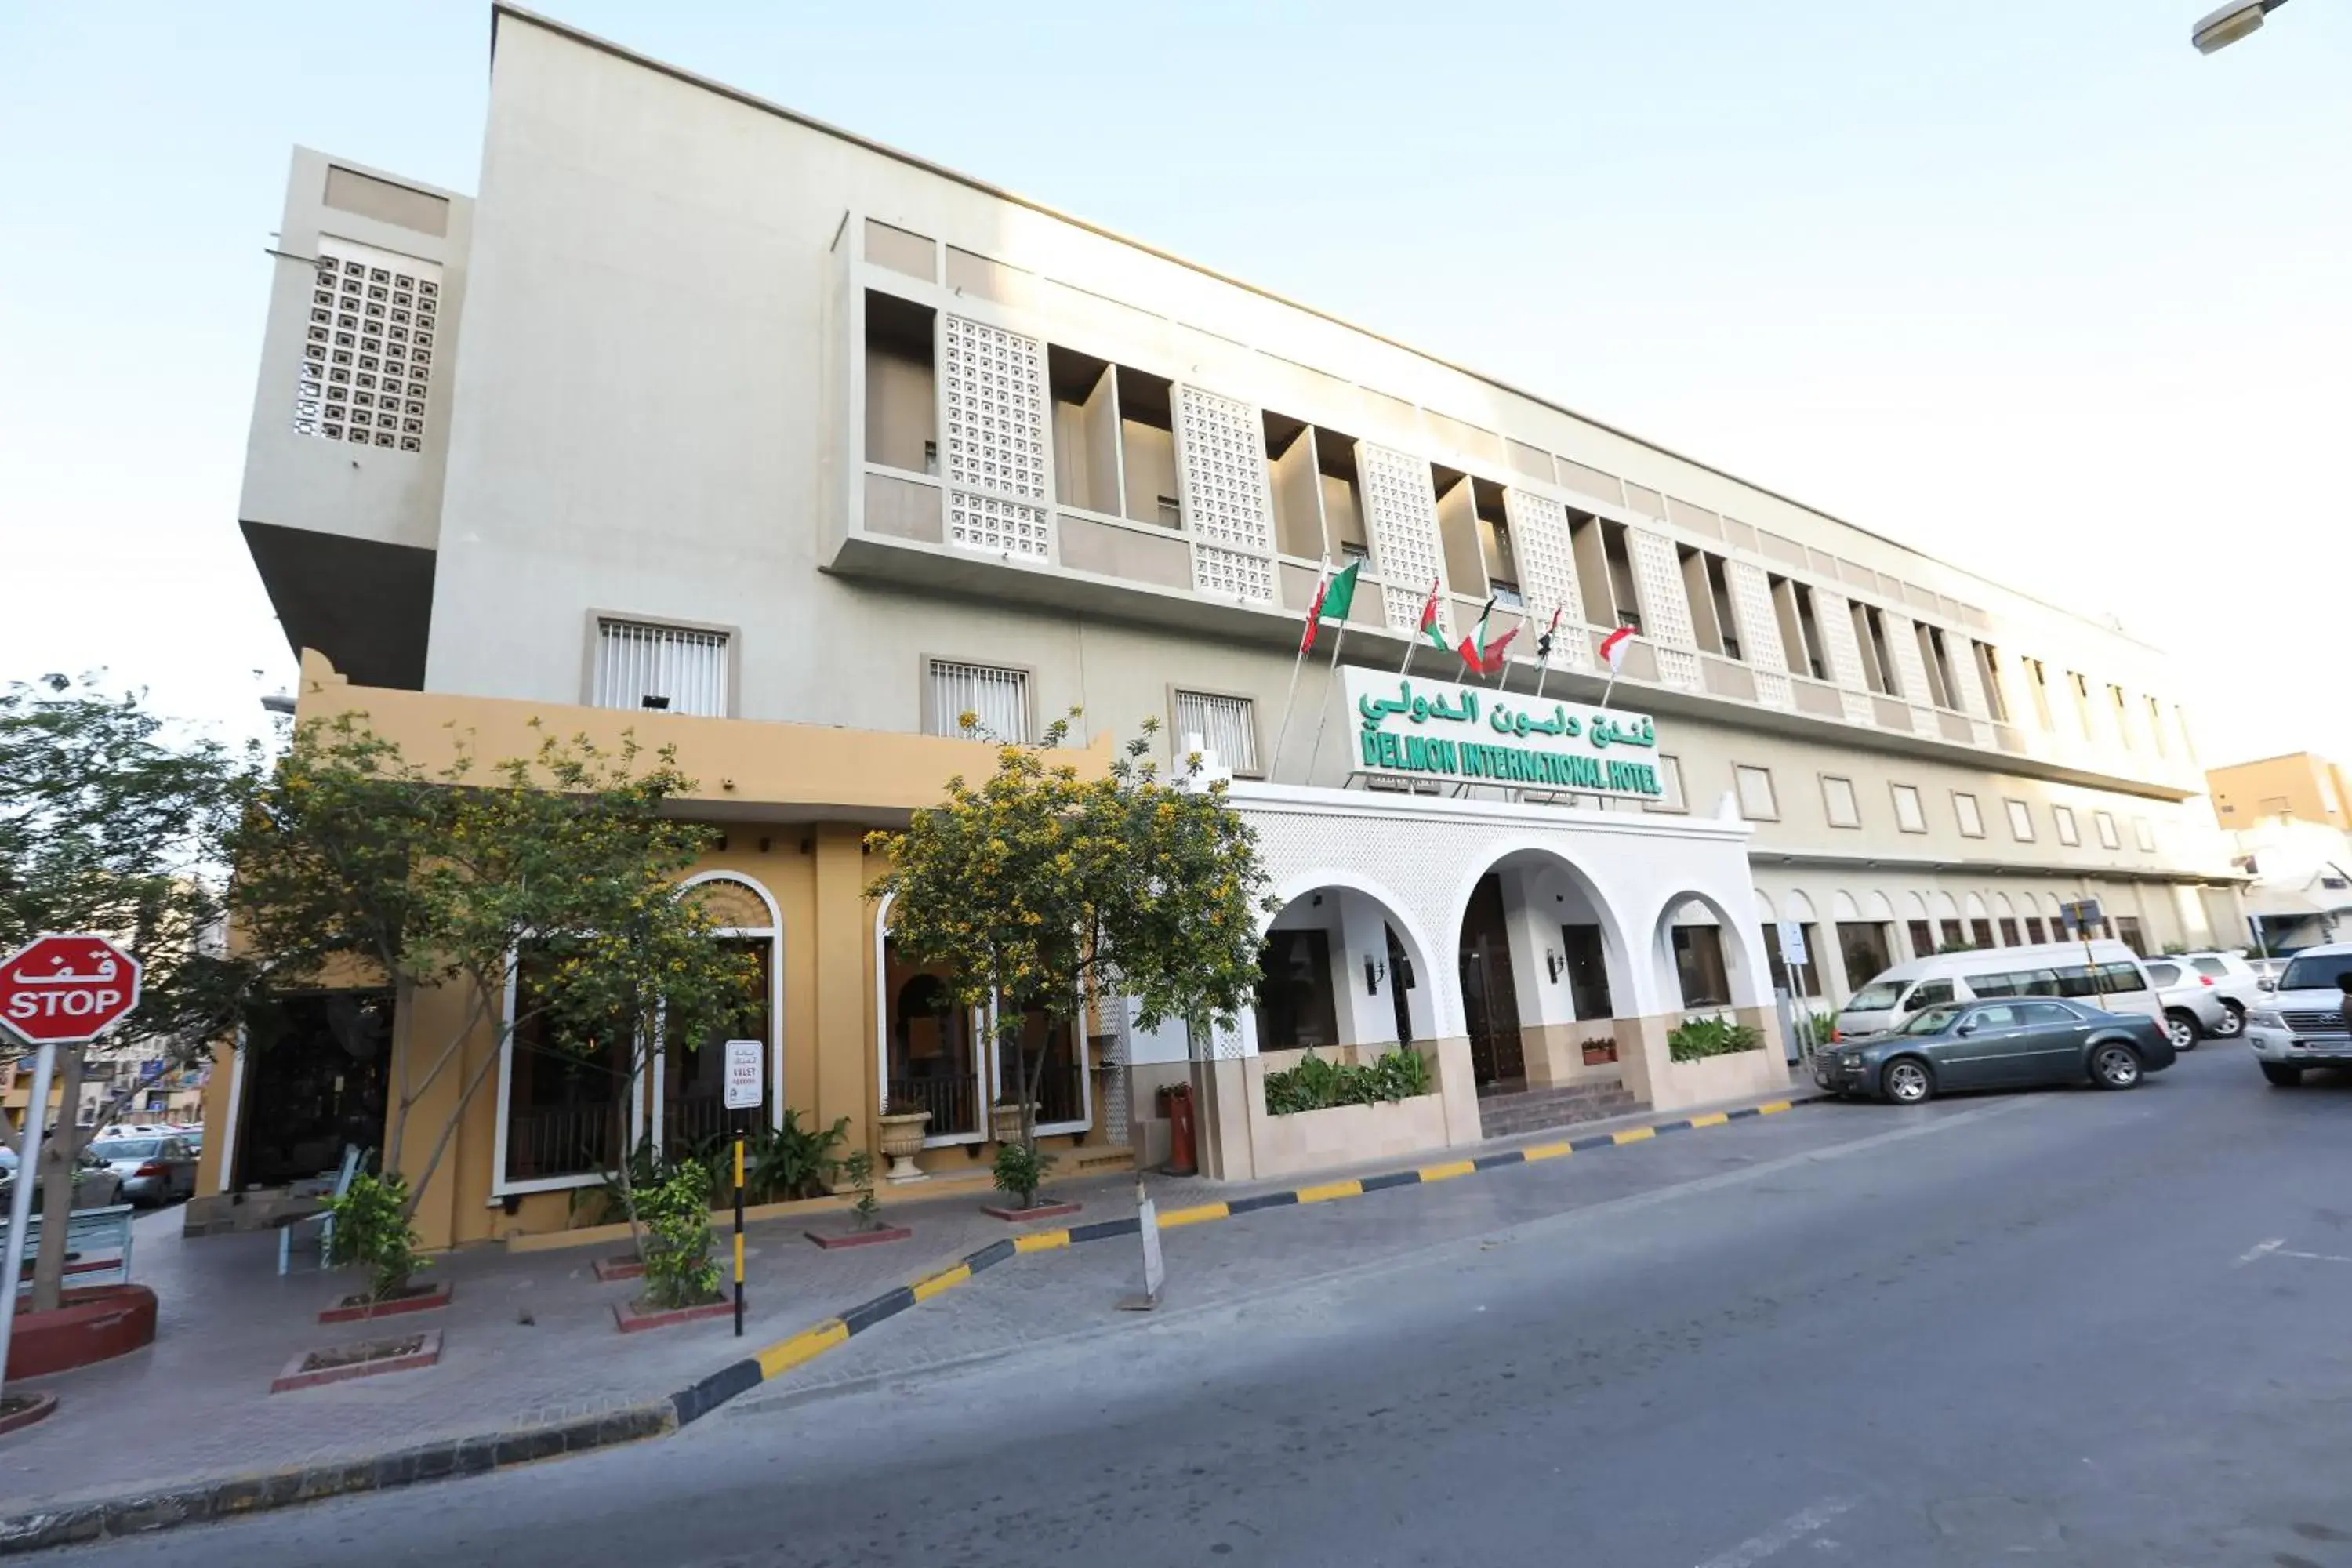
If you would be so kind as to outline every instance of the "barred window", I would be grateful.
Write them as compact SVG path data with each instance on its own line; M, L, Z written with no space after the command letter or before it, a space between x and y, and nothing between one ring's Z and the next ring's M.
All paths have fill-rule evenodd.
M1254 699L1194 691L1178 690L1175 694L1174 755L1181 761L1190 744L1187 737L1198 734L1207 751L1213 752L1224 767L1238 774L1255 775L1260 773Z
M607 708L645 709L708 717L726 717L730 711L729 633L600 617L592 703Z
M973 714L981 737L1024 744L1032 741L1027 671L934 658L928 665L927 718L929 733L964 739L971 733L961 726L961 715Z

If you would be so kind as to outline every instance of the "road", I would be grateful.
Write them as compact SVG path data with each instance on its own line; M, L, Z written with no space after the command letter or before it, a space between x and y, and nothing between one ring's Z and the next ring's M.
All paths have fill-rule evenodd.
M764 1390L669 1441L502 1474L58 1554L79 1564L1440 1564L1530 1561L1631 1568L1755 1568L1759 1564L2351 1564L2352 1084L2270 1090L2238 1048L2213 1043L2135 1092L2059 1091L1896 1108L1837 1105L1316 1210L1272 1211L1170 1236L1171 1305L1147 1321L1106 1310L1130 1261L1110 1245L1024 1259L853 1342L825 1386Z

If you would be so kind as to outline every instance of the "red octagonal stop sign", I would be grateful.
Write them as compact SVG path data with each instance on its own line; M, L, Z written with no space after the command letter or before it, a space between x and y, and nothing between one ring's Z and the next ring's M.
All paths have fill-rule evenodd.
M104 937L89 934L46 933L0 963L0 1024L33 1045L66 1045L88 1043L129 1015L139 1001L142 972L139 962Z

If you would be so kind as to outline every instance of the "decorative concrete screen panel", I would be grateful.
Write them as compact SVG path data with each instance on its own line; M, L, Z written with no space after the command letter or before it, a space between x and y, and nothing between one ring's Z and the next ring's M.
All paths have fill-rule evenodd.
M1263 429L1258 411L1250 405L1188 384L1176 388L1174 419L1181 504L1183 519L1196 538L1195 585L1203 592L1270 601L1274 595L1272 523L1266 491Z
M1506 510L1513 545L1521 571L1521 586L1533 632L1540 634L1555 609L1564 610L1552 650L1551 664L1566 669L1585 669L1591 661L1566 509L1562 502L1512 488L1505 490ZM1533 657L1531 646L1521 652Z
M1702 684L1695 629L1675 546L1667 537L1642 529L1627 530L1638 593L1642 601L1644 637L1656 647L1661 683L1686 690L1700 690Z
M1758 700L1769 707L1785 710L1793 707L1793 696L1787 672L1788 663L1779 622L1771 603L1769 582L1762 569L1746 561L1731 560L1725 563L1740 643L1755 677Z
M1050 554L1050 526L1044 502L1048 499L1044 344L1037 340L950 314L943 320L942 384L950 542L968 548L1043 560Z
M1357 445L1358 476L1377 570L1384 583L1383 600L1388 628L1409 637L1414 633L1431 581L1438 577L1439 541L1430 467L1424 459L1361 440ZM1441 599L1438 613L1441 631L1450 638L1446 604Z
M320 237L293 421L296 431L331 439L415 453L423 450L429 391L437 349L441 270L435 263L328 237Z
M1874 720L1860 649L1853 629L1851 604L1844 596L1815 584L1813 591L1817 623L1825 642L1831 677L1838 687L1846 719L1853 723L1873 723Z

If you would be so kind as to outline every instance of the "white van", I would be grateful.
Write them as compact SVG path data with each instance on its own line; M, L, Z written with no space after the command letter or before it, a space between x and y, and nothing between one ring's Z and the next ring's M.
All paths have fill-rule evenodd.
M2163 1024L2163 1008L2135 953L2120 941L2100 941L1983 949L1934 955L1895 965L1856 991L1837 1015L1833 1038L1850 1039L1895 1028L1925 1007L1944 1003L2020 995L2048 995L2078 999L2113 1012L2143 1014Z

